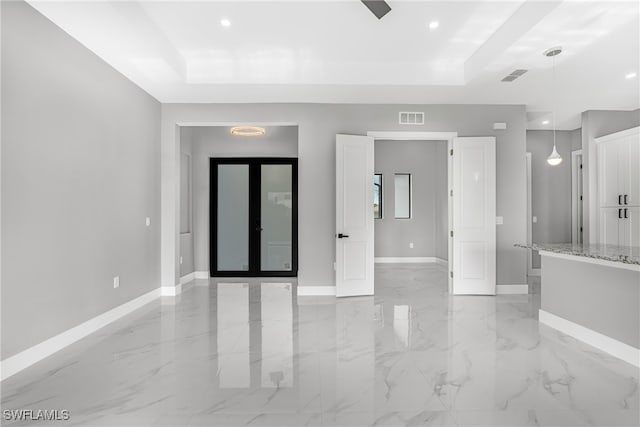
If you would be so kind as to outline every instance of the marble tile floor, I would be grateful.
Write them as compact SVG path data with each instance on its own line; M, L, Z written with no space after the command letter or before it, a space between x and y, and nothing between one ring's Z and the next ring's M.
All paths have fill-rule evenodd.
M583 426L640 426L639 370L536 322L540 294L489 297L448 295L444 268L413 264L376 267L376 296L339 299L331 297L296 297L295 283L278 280L199 280L176 298L164 297L1 383L2 409L68 409L71 420L49 423L68 426L439 426ZM3 420L3 425L49 425L43 422L10 422Z

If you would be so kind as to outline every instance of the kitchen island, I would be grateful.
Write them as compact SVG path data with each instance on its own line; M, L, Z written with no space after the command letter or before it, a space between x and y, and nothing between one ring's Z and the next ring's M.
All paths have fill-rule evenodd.
M626 247L606 245L538 244L516 246L539 251L541 258L541 308L539 312L539 321L626 361L640 368L640 247Z

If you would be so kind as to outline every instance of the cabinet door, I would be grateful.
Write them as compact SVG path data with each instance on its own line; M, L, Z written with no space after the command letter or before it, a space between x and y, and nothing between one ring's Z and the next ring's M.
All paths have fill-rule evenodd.
M622 154L627 146L627 142L622 139L598 144L598 183L599 207L611 207L619 205L619 196L624 194L624 178L626 171L621 170L621 166L624 162Z
M617 245L621 244L619 238L619 228L620 224L619 213L619 208L600 208L600 244Z
M620 246L640 246L640 207L628 207L626 217L628 218L620 219Z
M637 136L630 136L625 143L625 148L622 154L621 159L625 164L621 172L625 173L624 182L624 192L627 196L627 204L629 205L640 206L640 138Z

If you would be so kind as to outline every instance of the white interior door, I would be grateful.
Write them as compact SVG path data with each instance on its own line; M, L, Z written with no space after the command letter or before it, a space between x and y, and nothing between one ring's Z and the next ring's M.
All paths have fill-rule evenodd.
M373 207L374 151L374 137L350 135L336 135L336 296L374 295L374 230Z
M453 145L453 260L453 294L464 294L495 295L496 291L496 154L494 137L466 137L462 138L454 138Z

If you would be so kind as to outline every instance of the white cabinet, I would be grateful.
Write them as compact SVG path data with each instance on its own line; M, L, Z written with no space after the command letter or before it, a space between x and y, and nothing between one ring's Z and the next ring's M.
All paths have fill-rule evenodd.
M627 142L625 153L626 159L624 162L624 167L628 178L625 182L625 193L628 197L626 203L630 206L640 206L640 135L637 135L636 137Z
M600 243L611 245L630 246L640 246L640 206L633 207L605 208L600 208Z
M618 245L620 240L620 233L619 208L600 208L600 243L611 245Z
M601 143L598 147L598 152L599 192L599 203L601 208L606 207L612 207L621 205L623 201L625 174L624 168L625 162L623 154L627 145L625 140L615 140L607 143Z
M619 221L621 225L620 234L620 245L625 246L640 246L640 206L636 206L634 207L624 208L623 218L625 216L627 217Z
M599 243L624 246L640 246L640 127L627 130L596 139L597 149L597 163L599 226Z

